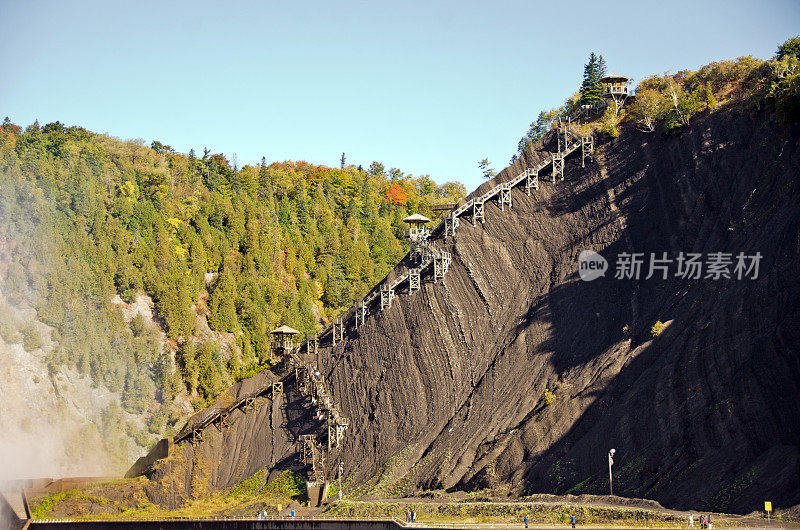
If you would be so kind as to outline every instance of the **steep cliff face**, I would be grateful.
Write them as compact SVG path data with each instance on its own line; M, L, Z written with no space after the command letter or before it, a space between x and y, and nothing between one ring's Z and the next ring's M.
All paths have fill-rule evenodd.
M145 490L152 501L173 508L212 492L233 486L264 468L270 471L265 476L268 481L277 473L289 469L302 472L304 465L298 456L300 434L321 432L324 425L310 399L302 394L292 376L286 381L280 393L261 393L264 388L270 388L280 377L266 369L253 377L236 384L225 392L211 408L201 411L192 417L175 439L179 443L168 449L169 457L151 463L165 453L165 447L155 447L149 456L142 459L129 471L128 476L146 474L150 480ZM293 374L282 363L274 371L280 375ZM215 413L220 410L228 411L223 421L204 422L213 416L217 420L223 419ZM258 396L249 401L243 401L247 396Z
M507 484L518 494L537 492L607 493L607 451L616 448L614 490L616 494L653 498L666 505L746 512L757 508L766 497L782 507L800 502L800 388L798 284L794 270L800 253L798 129L784 130L768 116L728 109L697 120L677 135L629 131L599 148L596 162L581 169L580 158L567 161L565 180L551 183L547 174L529 197L521 187L512 191L513 208L487 201L485 225L462 219L454 237L438 237L436 247L452 252L453 261L442 283L424 279L421 291L410 293L403 286L389 310L374 308L362 328L347 328L345 341L332 348L324 342L318 360L334 399L351 422L342 451L329 457L329 476L342 458L346 477L363 492L398 493L421 487L471 488ZM232 431L180 449L185 493L192 494L192 481L225 488L264 466L298 466L296 436L317 430L307 400L290 388L284 396L238 418ZM647 278L650 252L675 260L681 252L726 252L736 254L762 255L758 279L686 279L673 277L678 267L672 262L668 279ZM596 250L610 262L607 276L588 283L577 278L577 257L583 249ZM615 264L621 254L645 253L640 280L614 279ZM547 155L541 146L472 194L508 180ZM668 325L653 339L650 328L658 319ZM151 476L167 482L169 464Z

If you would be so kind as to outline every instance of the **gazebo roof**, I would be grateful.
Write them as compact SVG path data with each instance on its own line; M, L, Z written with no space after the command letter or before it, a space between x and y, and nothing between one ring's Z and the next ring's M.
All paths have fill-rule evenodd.
M601 82L606 82L606 83L618 81L627 82L630 78L624 75L616 73L612 73L607 75L600 79Z
M425 223L430 222L430 219L418 213L415 213L403 219L404 222L411 223Z
M288 326L284 325L283 325L270 332L272 333L270 334L299 334L300 332Z

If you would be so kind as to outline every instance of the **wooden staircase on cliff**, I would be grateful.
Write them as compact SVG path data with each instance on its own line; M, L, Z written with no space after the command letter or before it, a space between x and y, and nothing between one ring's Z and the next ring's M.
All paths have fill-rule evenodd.
M443 216L430 235L443 233L444 237L454 236L461 219L465 217L474 225L485 223L484 206L486 202L496 198L501 211L512 208L512 189L522 187L527 195L539 189L539 177L549 169L552 184L558 179L563 181L565 159L580 152L581 167L585 167L587 161L592 161L594 153L594 137L577 134L568 122L562 122L557 129L558 150L534 167L527 168L510 180L497 185L461 205L454 205L450 212ZM320 338L333 348L344 342L346 329L358 330L365 322L373 304L382 311L390 309L398 288L404 284L408 285L409 295L420 289L423 277L428 269L435 284L444 278L452 260L450 253L437 248L434 241L429 240L421 244L419 250L421 257L415 267L406 267L392 279L383 281L327 328L313 338L313 343L310 338L300 345L300 350L317 356Z
M301 451L304 463L312 465L312 483L324 488L327 475L326 462L328 453L335 448L341 448L349 423L348 418L342 416L314 363L305 362L298 354L305 351L306 359L317 357L321 341L325 340L333 348L344 343L347 329L358 330L366 321L371 306L378 306L382 311L391 309L397 289L406 283L410 294L421 289L421 281L427 270L435 283L444 279L452 260L451 254L436 247L434 241L426 240L417 249L414 266L406 268L391 280L385 280L318 335L309 336L287 359L293 368L275 381L268 382L249 394L241 396L233 403L209 408L204 415L174 438L174 444L190 441L193 445L202 442L204 428L215 424L222 432L230 426L228 418L233 411L240 409L245 413L253 408L259 398L275 399L284 392L284 382L293 374L299 393L311 397L311 401L318 409L318 418L326 420L326 429L316 434L300 435ZM574 132L567 123L562 123L557 130L558 151L534 167L527 168L511 179L495 186L461 205L456 205L440 221L430 234L442 234L442 239L454 235L462 217L470 218L473 225L485 223L484 204L495 197L502 212L513 207L512 190L521 186L527 195L539 188L539 178L549 167L551 182L564 179L564 160L580 150L582 167L594 158L594 137L582 136Z

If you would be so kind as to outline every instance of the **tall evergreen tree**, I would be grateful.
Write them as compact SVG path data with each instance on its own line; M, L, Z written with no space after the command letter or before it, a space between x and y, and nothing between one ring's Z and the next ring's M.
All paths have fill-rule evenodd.
M593 51L590 55L589 60L584 66L584 70L583 79L580 91L580 101L581 105L592 105L601 100L602 96L601 85L599 80L603 75L602 70L605 70L605 63L601 55L599 58Z

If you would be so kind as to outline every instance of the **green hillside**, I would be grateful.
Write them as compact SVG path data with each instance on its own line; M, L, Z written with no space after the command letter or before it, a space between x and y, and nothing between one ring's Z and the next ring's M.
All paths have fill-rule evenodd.
M259 369L268 355L270 329L284 322L310 333L368 291L407 252L401 219L414 210L433 217L431 205L456 201L465 194L462 184L438 185L426 176L414 178L374 161L368 170L351 166L335 169L295 161L238 168L220 154L184 155L159 142L126 141L55 123L23 129L7 120L0 129L0 262L3 291L12 303L35 307L39 319L57 329L52 339L60 345L47 358L53 373L62 365L74 366L111 390L123 392L123 408L138 414L153 406L153 396L165 402L185 388L199 408L233 381ZM138 317L127 325L114 296L133 303L139 292L152 297L160 327L167 333L169 348L163 348L156 328ZM8 343L24 341L32 348L40 339L34 330L21 333L9 307L0 307L0 332ZM198 323L207 315L208 327L232 339L224 345L199 332ZM154 415L153 433L163 427L168 412ZM177 369L173 369L172 351L176 351Z

